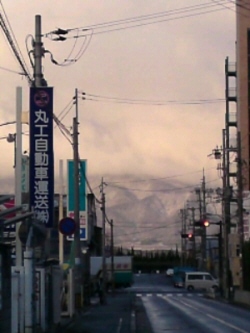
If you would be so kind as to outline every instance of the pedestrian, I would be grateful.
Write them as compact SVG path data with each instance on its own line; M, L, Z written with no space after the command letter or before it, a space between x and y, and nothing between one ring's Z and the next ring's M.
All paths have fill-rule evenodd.
M99 298L100 304L103 304L103 283L102 278L100 278L97 283L97 291Z

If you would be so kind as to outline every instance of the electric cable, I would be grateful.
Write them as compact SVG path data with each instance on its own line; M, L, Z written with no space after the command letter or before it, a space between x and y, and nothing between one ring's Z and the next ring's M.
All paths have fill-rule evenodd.
M132 180L130 181L126 180L125 183L134 183L143 182L154 181L170 179L181 177L185 177L187 175L199 173L201 173L204 171L202 170L196 170L196 171L184 173L166 177L152 178L144 179ZM124 181L108 181L109 186L111 184L124 183ZM216 167L212 167L207 169L205 170L211 170L216 169Z
M225 102L225 98L206 99L196 100L186 100L188 101L182 100L184 101L178 100L165 100L167 101L161 100L149 100L141 99L121 98L113 97L97 95L95 94L84 93L84 100L92 101L97 102L116 103L119 104L129 104L150 105L154 105L158 106L167 105L198 105L211 104Z
M91 28L95 30L99 29L105 29L115 26L123 24L129 24L143 21L148 20L158 19L157 21L143 22L145 23L131 25L123 27L110 29L101 31L94 31L93 33L94 35L112 32L126 29L130 28L134 28L151 24L154 24L169 21L191 17L200 15L207 14L223 10L226 8L218 8L219 4L209 2L209 3L199 5L195 5L167 11L158 13L140 16L135 17L126 19L102 23L85 27L81 27L69 29L66 29L71 32L75 30L83 30L85 31ZM174 15L178 14L179 15L181 14L184 13L182 16L163 19L160 19L161 17ZM86 32L84 35L79 35L67 38L78 38L87 36ZM195 13L189 14L184 14L190 11ZM224 3L224 0L220 1ZM199 11L201 12L196 12L194 11Z

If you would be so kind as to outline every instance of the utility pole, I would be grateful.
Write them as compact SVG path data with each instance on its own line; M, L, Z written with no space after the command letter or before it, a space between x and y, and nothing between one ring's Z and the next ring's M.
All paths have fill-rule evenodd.
M181 235L186 234L186 209L184 208L185 209L180 209L181 217L182 224ZM185 265L186 263L186 244L186 238L181 238L182 240L182 250L181 261L181 265Z
M101 200L102 204L101 208L102 212L102 298L103 296L102 300L103 304L106 304L106 260L105 241L105 222L106 218L105 203L104 182L102 177L102 179L100 188L101 190Z
M222 229L223 237L223 264L224 262L223 269L223 294L225 298L229 298L229 290L230 286L229 277L229 261L228 240L228 236L230 229L230 197L228 179L229 179L228 174L228 169L227 164L229 163L227 159L226 148L226 129L223 129L222 132L223 141L222 152L222 158L223 180L223 201L222 199L223 207L223 216L222 223L223 231Z
M206 227L202 227L202 250L203 256L202 254L203 260L203 269L206 270L207 268L207 253L206 234ZM205 220L206 218L206 186L204 170L203 168L202 188L202 219Z
M190 207L192 208L188 208L191 210L192 214L192 219L193 235L193 254L194 262L196 265L196 244L195 235L196 237L195 232L195 209L194 207Z
M112 218L110 222L111 230L111 266L112 282L112 291L114 295L115 282L114 279L114 233L113 229L114 227Z
M240 242L240 267L241 265L240 288L243 289L244 287L244 255L243 257L244 249L243 250L244 242L244 230L243 209L243 191L242 170L242 166L241 145L241 134L239 131L237 134L237 176L238 194L237 198L238 204L238 214Z
M222 144L221 148L216 147L213 151L214 159L222 159L222 164L218 164L218 170L222 170L222 189L223 187L222 196L222 219L220 222L219 247L220 257L220 279L222 290L222 294L225 298L229 298L230 281L229 278L230 273L229 260L229 252L228 248L230 227L231 223L230 210L230 200L232 195L230 186L229 171L229 154L228 156L229 148L229 139L227 133L228 129L222 129ZM228 117L226 114L226 123ZM228 105L227 107L227 113L228 111Z
M44 79L42 71L42 58L44 55L45 51L43 47L42 39L41 24L41 16L36 14L35 19L35 30L34 51L34 86L37 87L47 86L47 84L45 80Z
M59 203L59 221L61 221L63 219L64 215L63 198L64 194L64 186L63 167L63 160L60 160L59 163L59 176L60 184ZM60 231L59 234L59 260L61 266L64 262L64 236Z
M223 284L223 245L222 240L223 242L222 233L222 221L219 221L219 233L218 237L219 247L219 277L220 285L221 287ZM222 297L223 295L223 291L220 286L220 288L221 294Z
M74 218L76 225L76 229L74 234L75 250L75 265L80 265L81 252L80 243L80 221L79 214L80 216L79 195L79 151L78 134L79 136L78 129L78 92L76 88L75 93L75 116L73 119L73 149L74 171L74 204L75 202L74 209Z
M202 221L203 216L202 215L202 206L201 193L201 189L199 188L195 188L195 192L196 192L198 198L199 214L199 221ZM203 252L203 235L201 234L202 235L198 234L201 236L201 240L200 255L200 260L198 266L199 264L199 269L203 270L203 259L204 261Z
M22 88L17 86L16 91L16 125L15 148L15 205L18 206L22 204L22 189L21 185L22 173ZM22 244L18 235L20 226L21 226L21 222L16 224L16 235L15 239L16 245L15 251L16 259L16 266L23 266L23 253Z
M74 218L76 227L74 235L75 255L75 269L76 277L75 275L76 287L76 291L75 295L76 299L76 305L79 309L81 306L81 284L82 280L81 273L81 255L80 232L80 223L79 188L79 180L80 182L79 175L79 151L78 134L79 136L78 129L78 92L75 88L75 116L73 119L73 149L74 171Z
M33 249L30 245L31 241L27 241L28 247L26 243L26 249L24 253L24 258L25 290L25 307L24 311L25 333L33 333L35 324L34 320L35 316L34 292L35 278L34 258L33 253ZM35 19L35 40L33 41L34 71L34 81L33 83L34 87L39 87L47 85L43 79L42 68L42 56L44 55L44 51L41 40L42 36L41 29L41 16L36 14ZM29 183L29 195L31 196L33 189L31 186L31 180ZM31 170L31 164L30 164L29 171L30 175L30 180L32 179L31 176L34 171L35 170ZM30 134L33 130L33 125L30 120ZM31 228L28 239L32 237L32 226ZM17 165L21 162L17 160L21 156L15 156L17 157L16 161ZM30 155L31 155L31 138L30 140ZM21 248L17 242L16 247ZM21 259L19 254L18 262ZM30 112L34 112L34 110L30 110ZM18 155L21 154L19 150ZM31 163L31 158L30 159L30 163ZM36 152L32 152L34 154ZM30 118L31 120L31 113ZM30 204L31 207L31 201ZM49 246L46 247L49 248Z

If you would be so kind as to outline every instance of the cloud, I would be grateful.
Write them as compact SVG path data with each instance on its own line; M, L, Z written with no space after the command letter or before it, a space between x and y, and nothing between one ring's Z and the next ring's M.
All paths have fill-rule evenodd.
M57 116L73 97L76 88L89 94L134 100L153 101L181 101L224 98L224 61L227 55L234 55L235 25L235 12L228 10L222 11L190 17L103 34L94 35L82 58L72 66L62 67L53 65L47 53L43 59L43 71L49 84L54 86L54 109ZM138 103L116 103L87 100L79 101L80 143L80 157L88 159L90 174L136 174L139 178L141 174L161 176L187 173L204 168L214 168L214 178L217 175L215 161L208 160L207 156L215 146L221 144L221 130L224 126L225 107L223 103L194 105L163 103L158 106L146 102ZM201 5L199 1L191 0L188 6L184 0L178 2L150 1L88 1L72 0L70 7L67 0L62 0L56 11L52 11L51 1L45 0L41 3L16 0L15 5L11 2L3 1L10 22L21 50L28 65L31 70L24 39L30 34L34 34L35 14L42 14L42 31L46 33L58 27L65 28L83 27L94 24L183 8L190 6ZM1 70L1 80L4 84L0 98L0 123L15 118L15 87L19 85L23 87L23 109L29 109L29 89L25 79L16 74ZM63 61L69 54L76 41L75 39L64 42L55 42L43 37L44 47L51 52L57 61ZM55 130L55 151L56 173L58 173L58 159L67 159L73 157L72 148L59 131ZM0 66L19 72L20 70L3 36L1 36L1 59ZM0 149L5 152L5 157L1 162L1 173L4 178L12 174L13 151L6 142L0 141ZM71 127L74 113L73 107L63 121L66 126ZM80 51L84 39L78 39L74 52ZM13 129L0 127L0 136ZM31 49L31 38L27 38L27 47ZM28 142L26 138L23 146L28 147Z

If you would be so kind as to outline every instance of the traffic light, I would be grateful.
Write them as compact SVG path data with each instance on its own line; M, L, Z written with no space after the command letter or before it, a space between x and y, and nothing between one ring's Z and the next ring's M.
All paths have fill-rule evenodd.
M197 221L195 222L195 226L199 227L197 226L204 227L209 227L210 223L208 220L204 219L200 221Z
M192 233L189 233L185 234L181 234L181 237L184 238L188 238L189 240L193 240L194 239L194 235Z
M202 223L204 227L208 227L210 224L208 220L203 220Z

